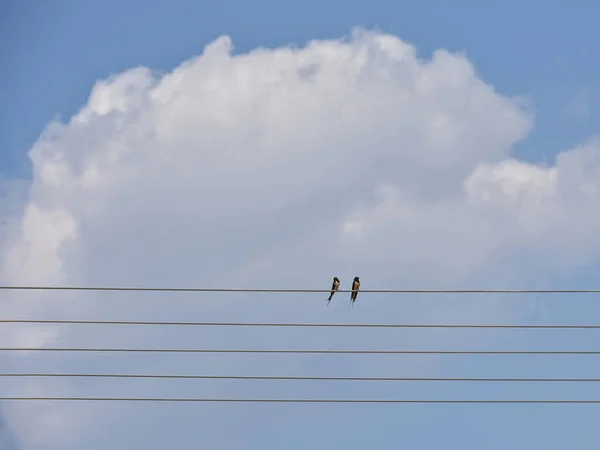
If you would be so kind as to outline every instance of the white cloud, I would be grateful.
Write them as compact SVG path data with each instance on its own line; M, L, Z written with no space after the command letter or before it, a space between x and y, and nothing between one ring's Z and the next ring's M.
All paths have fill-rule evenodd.
M596 257L599 249L597 199L600 146L596 140L559 155L553 168L526 164L511 156L512 146L528 134L534 120L521 99L504 97L479 78L466 57L439 50L428 60L419 60L413 47L390 35L357 32L348 40L311 42L304 48L261 49L232 57L230 39L223 36L205 48L205 52L160 78L141 67L96 83L88 102L68 124L52 123L30 151L34 176L17 230L7 244L0 278L6 283L47 283L129 285L195 285L328 287L331 277L337 274L345 285L358 273L365 288L403 283L460 284L522 258L562 257L555 270ZM193 314L221 318L318 318L345 314L346 298L336 297L326 313L320 297L309 304L281 298L270 300L247 296L244 303L203 304L174 299L168 305L153 297L79 296L38 294L5 302L12 315L71 317L187 318ZM110 407L48 406L47 410L24 404L6 406L9 423L16 429L26 449L91 448L92 425L122 432ZM109 346L180 346L185 332L118 331L45 330L43 336L23 327L9 341ZM486 319L527 313L493 303L455 307L404 307L359 297L361 320L382 320L401 309L406 320L432 317ZM59 358L42 360L57 370L111 371L101 360L85 359L87 365ZM59 395L89 384L35 382L29 382L25 391ZM217 337L244 346L246 334L214 334L182 345L198 346ZM307 339L291 333L287 342L297 346L323 346L322 333ZM120 360L122 369L157 372L157 363ZM168 365L171 372L198 371L190 362ZM11 368L38 361L11 359ZM159 449L160 436L148 431L150 441ZM521 280L524 273L506 274L506 280ZM256 340L258 346L269 347L267 335ZM324 342L344 344L332 334ZM122 407L123 416L140 410ZM292 360L300 371L308 366ZM77 417L77 427L68 428Z

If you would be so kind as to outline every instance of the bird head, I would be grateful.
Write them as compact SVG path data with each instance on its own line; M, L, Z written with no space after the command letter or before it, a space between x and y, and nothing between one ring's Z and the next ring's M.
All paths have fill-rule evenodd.
M339 282L339 281L338 277L334 277L333 280L333 281L338 282Z
M354 280L356 282L358 282L359 281L359 277L355 277Z

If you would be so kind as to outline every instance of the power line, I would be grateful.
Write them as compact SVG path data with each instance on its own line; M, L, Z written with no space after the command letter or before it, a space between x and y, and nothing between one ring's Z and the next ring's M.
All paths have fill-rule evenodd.
M33 351L56 352L118 352L141 353L234 353L238 354L243 353L268 354L423 354L436 354L440 355L444 354L467 355L465 354L478 355L599 355L600 351L531 351L527 350L523 351L519 350L510 351L468 350L464 351L460 350L293 350L259 349L254 350L246 349L169 349L115 348L10 348L0 348L0 351Z
M600 378L475 378L453 377L347 377L291 376L247 376L213 375L172 375L150 374L87 374L81 373L77 374L71 373L60 374L54 373L0 373L0 377L13 377L17 378L34 377L55 377L110 378L132 378L136 379L140 378L159 379L206 379L229 380L290 380L313 381L406 381L461 382L600 382Z
M401 403L446 404L600 404L600 399L588 399L584 400L566 399L535 400L531 399L453 399L446 400L404 399L297 399L231 398L181 398L117 397L0 397L0 401L110 401L133 402L182 402L205 403L353 403L357 404L364 403L394 404Z
M279 289L257 288L186 288L164 287L107 287L98 286L94 287L90 286L15 286L1 285L0 290L49 290L72 291L134 291L157 292L241 292L254 293L258 292L267 293L330 293L332 289ZM370 290L361 288L360 293L474 293L600 293L600 289L578 289L558 290L550 289L546 290L542 289L394 289L384 290L378 289ZM349 293L354 291L341 289L336 292L343 293Z
M334 323L257 323L235 322L200 322L178 321L130 321L108 320L37 320L15 319L0 319L0 323L19 323L42 324L88 324L111 325L145 325L168 326L214 326L237 327L326 327L371 328L487 328L510 329L600 329L600 325L517 325L495 324L360 324L354 323L350 324Z

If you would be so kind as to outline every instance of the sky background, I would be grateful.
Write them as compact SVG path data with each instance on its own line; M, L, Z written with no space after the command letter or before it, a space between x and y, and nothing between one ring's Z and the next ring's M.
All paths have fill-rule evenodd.
M598 288L600 145L594 138L599 129L600 63L597 57L599 3L592 1L503 2L479 7L465 1L279 2L105 1L99 2L6 1L0 4L0 163L2 282L9 284L203 285L327 288L336 273L346 286L357 273L365 288L438 287ZM597 405L357 405L7 404L0 405L0 449L16 450L170 448L178 449L331 448L460 448L464 449L589 448L597 439ZM359 295L356 309L348 312L346 294L337 295L328 309L319 295L55 294L3 294L0 313L13 318L184 320L501 323L598 323L596 296L425 296ZM467 357L305 356L10 355L2 354L1 371L213 373L387 376L600 376L595 357ZM596 331L224 330L37 328L5 325L0 337L8 345L88 346L361 348L596 349ZM2 379L1 395L89 395L398 398L600 398L596 384L391 384L105 380L14 380ZM349 38L355 26L402 40L384 44L372 36ZM304 48L311 40L331 40L295 53L285 53L285 46ZM149 67L122 75L115 84L95 84L136 67ZM439 48L451 52L426 65ZM52 119L59 121L37 141ZM399 52L407 63L392 62Z
M398 35L416 46L423 56L438 48L465 52L483 78L505 94L523 94L534 99L538 125L518 148L525 159L549 158L559 150L598 129L598 112L591 107L598 99L600 62L594 57L595 44L600 40L600 32L595 25L595 14L599 8L594 0L579 0L567 9L560 0L548 0L542 9L537 1L511 1L475 6L470 1L460 0L451 4L441 0L410 2L380 0L350 5L336 1L281 2L260 0L250 3L235 1L209 2L109 1L93 4L70 1L3 1L0 31L3 66L9 68L0 74L0 94L9 108L3 108L0 124L1 173L5 178L15 173L26 175L31 171L25 154L47 123L58 114L65 120L76 112L86 100L94 81L138 65L168 71L199 52L204 45L222 34L231 36L235 44L234 52L244 53L258 46L271 47L290 44L301 45L311 39L338 38L357 25Z

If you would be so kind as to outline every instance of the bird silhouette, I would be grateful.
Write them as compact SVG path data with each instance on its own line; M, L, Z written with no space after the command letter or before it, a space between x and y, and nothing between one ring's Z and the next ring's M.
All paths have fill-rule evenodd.
M360 285L359 277L355 277L353 281L352 286L351 301L349 306L351 305L353 306L357 296Z
M340 281L337 277L334 277L330 295L327 300L327 305L329 305L329 303L331 300L336 290L337 291L339 289Z

